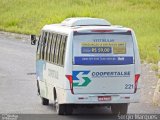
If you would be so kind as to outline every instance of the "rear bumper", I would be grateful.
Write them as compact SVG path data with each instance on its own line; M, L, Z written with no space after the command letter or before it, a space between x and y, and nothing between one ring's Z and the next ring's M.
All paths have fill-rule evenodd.
M137 89L137 92L134 94L71 94L71 91L69 90L67 90L66 94L62 97L66 97L62 100L64 101L60 101L61 104L105 104L120 103L135 103L139 102L140 96L140 89ZM98 100L98 96L111 96L111 100L102 101Z

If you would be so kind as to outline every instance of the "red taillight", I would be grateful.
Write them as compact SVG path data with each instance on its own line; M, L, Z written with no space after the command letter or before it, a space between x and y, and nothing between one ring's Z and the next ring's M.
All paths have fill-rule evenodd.
M73 89L73 84L72 75L66 75L66 78L69 80L71 93L74 94Z
M91 32L113 32L113 30L91 30Z
M138 79L139 81L140 74L136 74L135 77L135 86L134 93L136 93L138 84Z

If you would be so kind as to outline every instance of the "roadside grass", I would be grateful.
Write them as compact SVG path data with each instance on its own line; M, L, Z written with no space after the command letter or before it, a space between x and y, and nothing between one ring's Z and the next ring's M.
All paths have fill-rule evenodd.
M153 68L151 69L155 71L158 72L158 68L159 68L157 64L152 64L151 68Z
M159 48L160 44L160 0L60 0L62 1L56 0L0 0L0 30L19 33L28 34L39 34L40 29L46 24L58 23L65 19L65 18L72 17L86 16L89 17L95 17L107 19L109 21L113 24L120 25L128 27L133 28L137 36L141 59L148 62L157 63L160 58Z

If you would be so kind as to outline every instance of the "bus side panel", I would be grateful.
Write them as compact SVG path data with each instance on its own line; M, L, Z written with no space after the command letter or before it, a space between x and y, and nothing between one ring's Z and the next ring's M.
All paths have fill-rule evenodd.
M44 81L39 81L40 94L40 96L44 98L48 98L46 94L46 86Z
M46 81L46 95L47 95L49 99L53 99L54 89L55 87L56 91L59 91L56 89L64 89L64 81L65 83L64 79L65 75L64 74L64 68L60 66L52 64L53 63L46 63L46 69L44 71L44 78Z
M73 71L72 65L73 51L72 53L73 49L73 32L71 32L68 36L67 42L65 55L64 70L65 75L72 75L72 69ZM64 89L69 90L70 90L70 85L69 80L67 80L66 76L65 79L65 84Z
M46 98L46 90L44 76L43 72L44 74L44 70L46 63L46 62L42 60L37 60L36 63L36 78L38 81L40 89L40 96Z
M141 74L141 65L140 58L138 45L134 31L132 29L132 34L133 38L132 36L133 39L134 47L135 61L135 74ZM141 87L141 76L140 76L138 84L138 87L136 88L140 89Z
M73 32L70 32L70 34L68 34L67 43L66 45L65 58L63 72L63 79L62 77L63 81L63 88L61 89L62 88L57 88L57 96L59 100L58 100L60 104L64 104L69 103L71 102L66 98L71 97L72 99L73 95L71 92L70 83L68 79L67 80L66 75L72 75L72 55L73 47L72 49L73 36Z

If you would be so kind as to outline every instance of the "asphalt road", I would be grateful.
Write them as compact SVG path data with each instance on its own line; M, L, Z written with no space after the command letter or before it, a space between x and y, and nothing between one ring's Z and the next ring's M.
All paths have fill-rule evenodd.
M51 114L50 118L51 120L54 116L54 120L60 120L80 119L84 118L89 119L100 119L111 118L110 113L110 109L102 108L97 108L91 109L83 108L74 110L74 115L70 116L60 116L56 115L54 107L52 103L48 106L41 105L41 100L37 94L35 74L35 55L36 47L31 45L30 46L29 36L24 35L20 35L2 32L0 32L0 97L0 113L27 114ZM140 103L134 103L130 104L129 108L128 113L137 113L160 114L160 107L154 106L152 103L152 99L156 83L158 79L155 77L155 73L151 69L149 64L142 64L142 90ZM42 118L44 117L39 117Z

